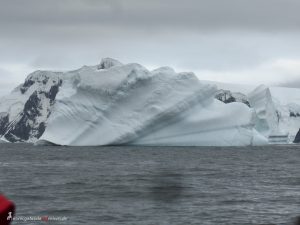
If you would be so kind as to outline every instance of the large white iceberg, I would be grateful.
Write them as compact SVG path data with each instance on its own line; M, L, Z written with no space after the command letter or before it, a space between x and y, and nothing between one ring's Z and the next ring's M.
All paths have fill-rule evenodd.
M46 124L46 129L40 139L40 143L47 142L60 145L83 146L112 145L136 145L189 146L233 146L266 144L267 140L254 129L255 121L255 112L244 104L240 103L225 104L213 98L217 90L216 86L201 83L193 73L176 73L171 68L165 67L153 71L149 71L140 65L136 64L123 65L115 60L106 59L101 62L100 66L84 67L78 70L65 73L61 75L62 83L50 116Z

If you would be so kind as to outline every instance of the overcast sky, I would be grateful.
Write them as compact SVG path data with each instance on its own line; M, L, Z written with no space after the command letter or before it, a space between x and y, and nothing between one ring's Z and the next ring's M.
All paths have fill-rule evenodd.
M194 71L200 79L230 82L258 84L262 83L273 84L291 82L300 78L300 0L294 0L115 0L0 0L0 95L23 81L30 72L39 69L64 70L75 69L84 65L95 65L104 57L110 57L115 58L125 63L137 62L151 69L162 66L172 66L178 71Z

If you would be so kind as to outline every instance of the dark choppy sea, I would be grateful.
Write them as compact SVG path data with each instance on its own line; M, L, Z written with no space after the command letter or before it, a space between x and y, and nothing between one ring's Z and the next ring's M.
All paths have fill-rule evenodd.
M243 225L250 224L261 225L274 224L278 225L293 224L292 219L300 215L300 146L279 146L232 148L180 147L45 147L19 144L0 144L0 191L16 203L18 217L40 216L65 217L67 221L52 221L51 224L86 225L116 225L120 224L137 225L186 225L190 224L217 225ZM15 221L15 224L45 224L39 221Z

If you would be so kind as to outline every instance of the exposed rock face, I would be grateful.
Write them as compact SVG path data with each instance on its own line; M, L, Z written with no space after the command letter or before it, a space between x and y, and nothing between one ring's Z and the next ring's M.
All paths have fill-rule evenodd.
M289 116L292 117L297 118L295 117L300 117L300 106L298 104L292 103L293 104L289 104L287 105L289 112Z
M300 143L300 128L294 140L294 143Z
M9 123L9 117L8 113L3 112L5 113L0 113L0 135L2 136L5 132Z
M297 112L297 113L290 111L290 117L300 117L300 113Z
M11 142L32 142L36 140L44 133L46 125L45 124L47 119L50 115L52 107L55 101L56 96L62 83L62 79L60 77L60 73L53 73L42 71L38 71L29 75L23 85L14 90L12 94L14 98L12 101L8 102L8 106L0 109L0 135L7 140ZM0 102L5 106L6 97ZM15 109L13 105L19 105L19 109Z
M218 91L215 97L217 99L227 104L228 103L236 102L240 102L246 104L249 108L250 106L250 104L247 98L247 96L241 93L237 92L232 92L228 90L222 90L222 89Z

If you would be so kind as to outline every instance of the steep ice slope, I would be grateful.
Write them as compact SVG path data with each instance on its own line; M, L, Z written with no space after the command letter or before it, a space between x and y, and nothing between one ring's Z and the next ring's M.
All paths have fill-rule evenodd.
M64 74L69 78L63 80L63 85L56 98L56 103L48 120L46 129L39 141L63 145L83 146L88 145L118 145L122 144L145 145L184 145L188 146L195 145L239 145L266 144L266 140L254 130L254 112L245 105L240 103L226 105L214 99L216 91L216 86L203 84L191 73L176 73L170 68L166 67L155 70L151 72L137 64L130 64L124 65L115 62L111 63L106 60L97 67L85 67L75 72L74 71ZM239 115L238 120L235 115Z

